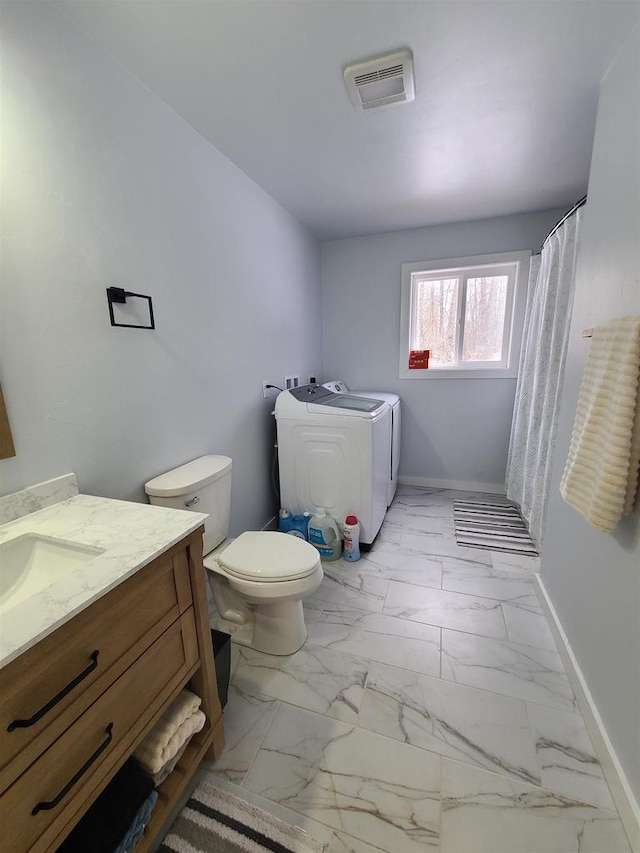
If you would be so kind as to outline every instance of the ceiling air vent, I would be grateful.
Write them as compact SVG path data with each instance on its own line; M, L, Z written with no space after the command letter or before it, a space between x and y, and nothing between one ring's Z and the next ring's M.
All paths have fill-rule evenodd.
M410 49L404 49L347 66L344 70L345 85L355 108L362 111L414 100L415 95L413 69L413 55Z

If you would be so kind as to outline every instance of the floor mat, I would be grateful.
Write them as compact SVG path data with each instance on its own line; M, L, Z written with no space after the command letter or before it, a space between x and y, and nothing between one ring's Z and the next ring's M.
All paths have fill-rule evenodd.
M537 556L538 552L516 505L508 502L477 502L457 500L454 504L454 522L457 545L511 553Z
M292 826L245 801L202 781L195 790L168 833L159 849L161 853L265 853L320 853L322 845L310 837L301 829Z

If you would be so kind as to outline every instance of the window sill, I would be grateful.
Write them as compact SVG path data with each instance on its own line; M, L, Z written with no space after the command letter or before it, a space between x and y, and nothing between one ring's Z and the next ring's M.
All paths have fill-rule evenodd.
M488 368L466 369L433 369L415 370L406 370L399 373L399 379L445 380L450 379L517 379L517 370L508 368Z

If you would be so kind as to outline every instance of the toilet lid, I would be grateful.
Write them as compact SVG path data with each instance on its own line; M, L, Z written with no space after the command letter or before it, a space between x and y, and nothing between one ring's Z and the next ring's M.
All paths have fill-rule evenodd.
M288 534L269 531L250 531L242 534L231 543L217 558L219 563L229 574L250 580L273 582L303 578L313 573L320 562L318 551L306 541Z

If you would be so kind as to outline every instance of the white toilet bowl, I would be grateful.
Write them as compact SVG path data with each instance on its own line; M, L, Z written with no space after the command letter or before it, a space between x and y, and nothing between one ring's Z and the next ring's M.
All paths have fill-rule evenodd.
M301 648L307 636L301 600L319 588L323 575L319 554L314 547L296 537L276 532L245 532L229 544L205 556L204 562L219 618L218 628L231 634L235 642L273 655L289 655Z
M292 654L304 644L307 635L301 599L318 589L323 576L319 554L312 545L296 537L277 532L255 531L243 533L229 544L224 542L229 527L232 461L229 457L210 455L194 460L147 482L145 488L152 504L207 513L203 539L204 561L219 617L216 627L231 634L234 641L271 654L280 655Z

